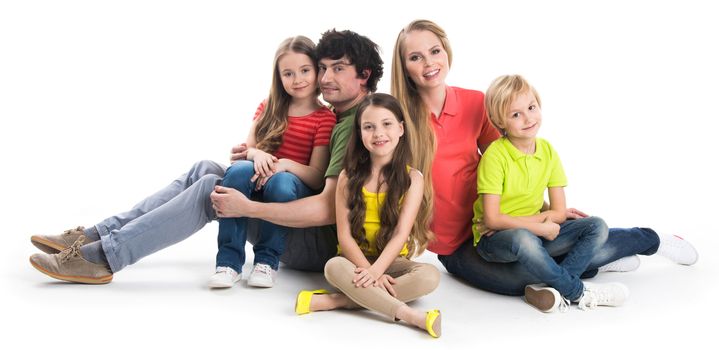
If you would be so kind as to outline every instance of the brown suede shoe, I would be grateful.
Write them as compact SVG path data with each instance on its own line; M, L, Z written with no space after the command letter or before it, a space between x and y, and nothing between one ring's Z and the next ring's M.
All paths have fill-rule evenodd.
M70 247L57 254L44 254L40 253L32 255L30 258L31 265L41 272L51 277L70 282L90 284L105 284L112 281L113 275L108 266L101 264L96 264L88 261L83 258L80 251L80 247L84 244L85 236L80 236Z
M84 226L79 226L76 228L64 231L62 234L56 235L33 235L30 242L43 252L50 254L56 254L70 247L80 236L84 236Z

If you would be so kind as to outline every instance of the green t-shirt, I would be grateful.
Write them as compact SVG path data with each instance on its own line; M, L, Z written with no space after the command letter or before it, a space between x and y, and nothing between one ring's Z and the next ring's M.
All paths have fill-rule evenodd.
M347 144L352 130L358 105L337 115L338 121L332 132L330 140L330 161L327 169L325 173L325 177L335 177L339 175L343 168L343 162L346 151Z
M526 154L518 150L506 137L502 137L491 144L483 155L478 167L477 178L477 191L479 195L474 204L474 220L480 225L473 225L474 240L475 246L482 234L488 231L482 222L483 214L482 194L491 194L500 195L500 212L505 215L516 216L530 216L538 214L543 206L545 190L550 187L563 187L567 185L567 180L558 154L546 140L537 138L535 154L531 155Z

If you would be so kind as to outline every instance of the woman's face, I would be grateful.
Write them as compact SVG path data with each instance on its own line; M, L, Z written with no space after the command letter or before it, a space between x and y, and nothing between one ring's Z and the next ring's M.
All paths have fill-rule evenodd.
M404 42L404 53L402 58L410 79L414 82L419 90L425 90L445 85L445 79L449 70L448 55L439 38L434 33L424 30L415 30L407 33Z

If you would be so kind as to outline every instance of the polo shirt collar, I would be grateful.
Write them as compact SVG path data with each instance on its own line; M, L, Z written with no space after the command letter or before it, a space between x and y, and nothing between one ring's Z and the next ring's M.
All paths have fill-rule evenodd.
M359 104L358 104L345 111L338 114L335 112L337 117L337 121L341 121L342 120L346 117L350 116L355 115L358 108ZM332 110L335 111L333 106Z
M542 156L543 152L539 149L542 147L540 142L535 141L536 145L535 146L535 155L530 155L526 154L517 149L510 141L507 137L503 137L499 140L501 140L503 146L507 151L514 161L518 160L525 157L533 157L542 160Z
M458 113L459 104L457 100L457 96L456 92L454 88L446 85L446 93L445 100L442 112L443 115L454 116Z

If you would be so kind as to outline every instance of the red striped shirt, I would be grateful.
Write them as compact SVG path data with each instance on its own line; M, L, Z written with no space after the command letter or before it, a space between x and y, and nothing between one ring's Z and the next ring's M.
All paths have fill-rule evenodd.
M288 116L288 128L283 135L282 145L272 154L278 158L286 158L295 161L304 165L309 165L310 160L313 148L319 146L325 146L329 144L331 132L336 122L336 117L334 113L324 106L305 116ZM265 108L266 101L263 101L259 106L252 121L259 119Z

